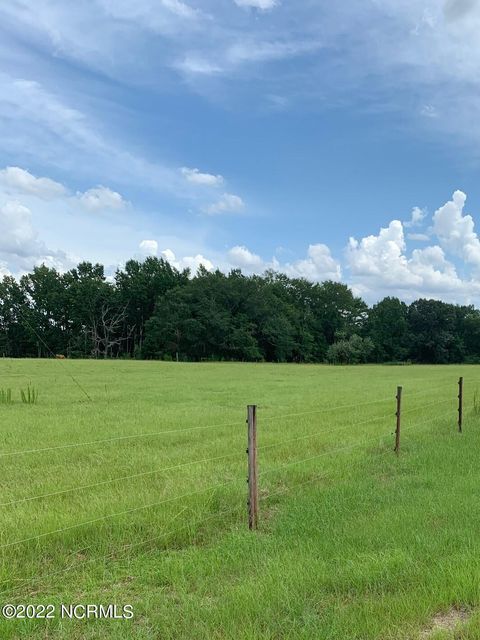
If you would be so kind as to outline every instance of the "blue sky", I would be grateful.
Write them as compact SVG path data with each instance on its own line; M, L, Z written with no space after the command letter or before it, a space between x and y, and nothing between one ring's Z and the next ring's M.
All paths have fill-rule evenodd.
M341 3L295 0L82 0L73 4L58 0L13 0L0 6L0 273L19 274L42 262L67 270L80 258L103 262L111 272L131 256L162 255L178 267L241 268L250 274L271 267L314 280L340 279L371 302L385 295L398 295L408 301L420 295L462 302L480 302L480 241L474 226L480 209L479 29L480 3L475 0L345 0Z

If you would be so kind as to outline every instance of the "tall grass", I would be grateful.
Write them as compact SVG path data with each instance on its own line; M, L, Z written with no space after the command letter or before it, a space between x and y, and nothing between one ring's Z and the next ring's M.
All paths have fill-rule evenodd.
M29 384L25 390L23 389L20 390L21 399L22 403L27 404L36 404L38 400L38 390L33 385Z
M480 434L472 410L465 413L463 434L458 434L456 420L458 376L465 376L465 407L473 406L473 389L480 385L478 367L389 366L341 367L257 364L191 364L133 361L69 361L69 366L94 400L89 403L55 360L15 360L1 384L14 389L21 376L42 392L38 410L26 412L19 402L10 407L0 427L0 557L0 602L133 604L135 615L133 621L30 620L8 621L0 618L1 639L99 640L233 640L403 640L416 638L437 614L461 607L472 614L463 638L479 638L480 511L478 504ZM260 526L258 533L248 532L246 503L246 404L258 403ZM392 453L396 386L403 385L402 443L399 458Z
M0 404L5 405L13 404L12 403L12 392L10 388L5 389L1 388L0 391Z
M480 416L480 394L478 390L479 389L475 389L473 397L473 412L476 416Z

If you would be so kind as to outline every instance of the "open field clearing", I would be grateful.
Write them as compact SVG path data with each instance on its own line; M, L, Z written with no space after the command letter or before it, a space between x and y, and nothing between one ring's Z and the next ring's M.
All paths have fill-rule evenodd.
M0 620L0 638L15 638L310 639L315 640L453 638L455 624L461 625L454 638L480 638L480 415L474 411L474 392L480 389L479 366L376 366L342 367L254 364L180 364L163 362L18 360L3 359L0 371L0 389L11 389L13 404L0 404L1 524L0 603L112 603L133 605L134 620ZM246 404L258 404L259 531L248 531L246 500ZM396 385L403 385L401 450L398 457L393 453ZM464 433L457 432L457 380L464 375ZM39 392L37 404L22 404L19 392L30 384Z

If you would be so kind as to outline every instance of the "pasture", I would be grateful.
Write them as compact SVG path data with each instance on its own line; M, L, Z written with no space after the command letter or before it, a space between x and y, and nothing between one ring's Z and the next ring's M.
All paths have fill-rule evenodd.
M374 640L455 637L449 628L458 617L461 628L455 638L480 638L480 415L474 411L474 392L480 388L480 368L473 366L367 366L349 367L218 363L184 364L158 362L19 360L3 359L0 364L0 389L11 389L13 403L0 404L1 525L0 603L112 603L133 605L133 620L0 620L0 638L105 639L231 639ZM246 504L246 404L258 404L260 524L257 532L248 531ZM403 418L400 456L393 454L396 385L403 385ZM457 433L457 377L465 376L464 433ZM31 385L39 392L37 404L21 403L20 391Z

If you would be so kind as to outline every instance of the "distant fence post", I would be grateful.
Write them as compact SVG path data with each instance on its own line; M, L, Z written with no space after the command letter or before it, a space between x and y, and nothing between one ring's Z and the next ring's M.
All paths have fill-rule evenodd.
M458 383L459 392L458 395L458 430L461 434L462 433L463 411L463 377L460 377Z
M247 450L248 458L248 514L249 530L257 529L258 521L258 500L257 471L257 444L256 440L257 422L256 418L257 410L257 405L247 405L247 412L248 438L248 446Z
M396 419L395 442L395 446L394 450L397 455L399 455L400 445L401 416L401 410L402 390L402 386L398 386L397 389L396 402L397 400Z

